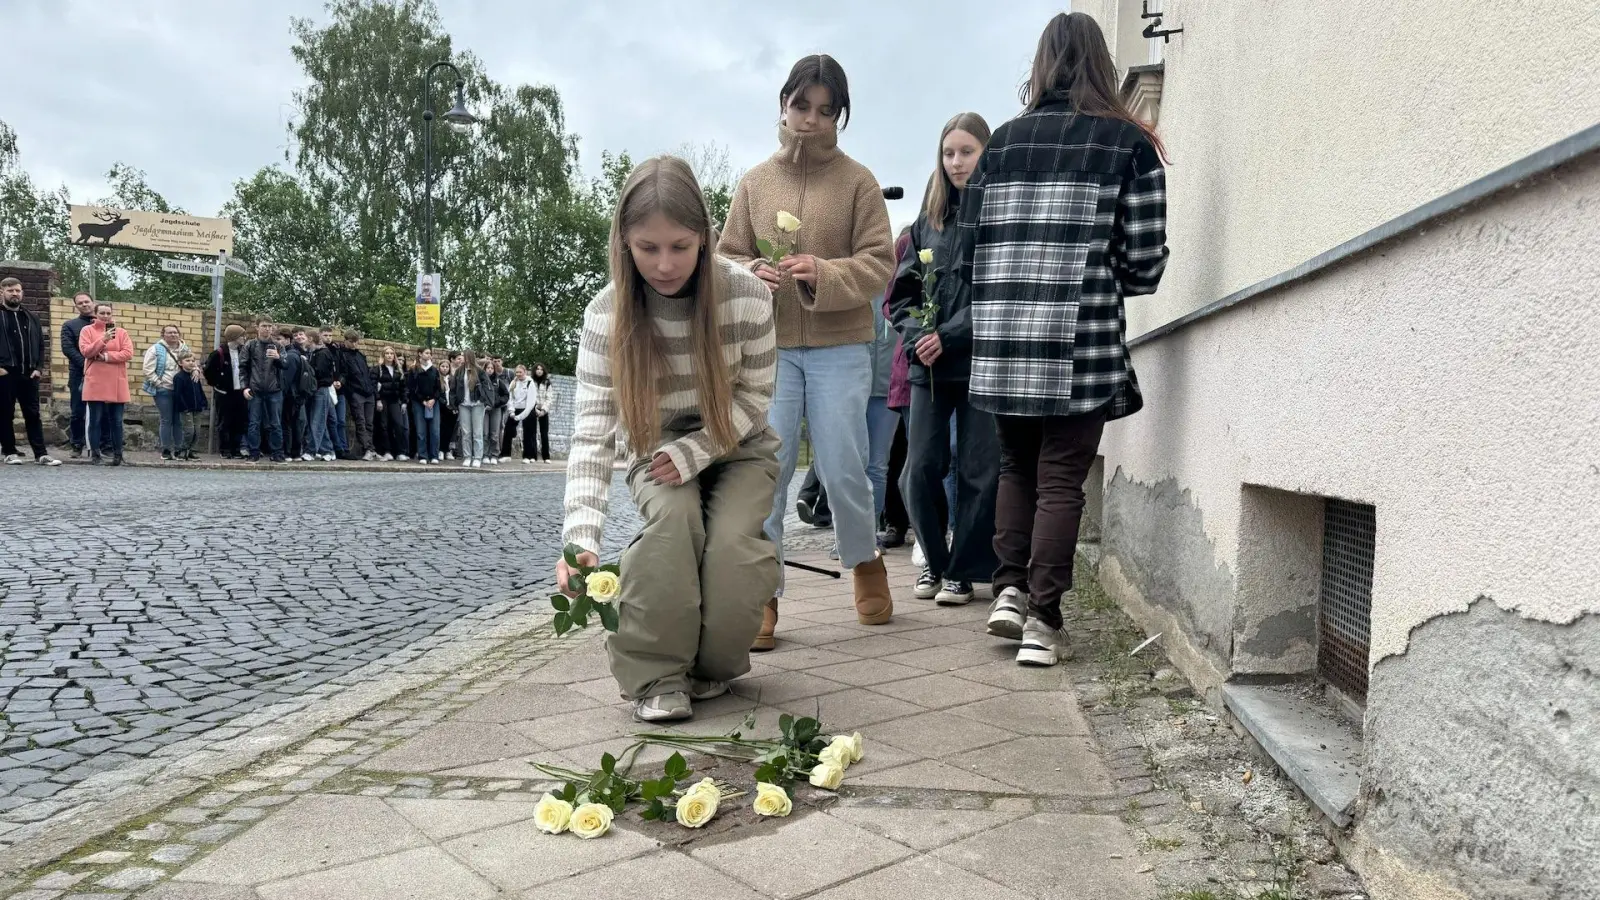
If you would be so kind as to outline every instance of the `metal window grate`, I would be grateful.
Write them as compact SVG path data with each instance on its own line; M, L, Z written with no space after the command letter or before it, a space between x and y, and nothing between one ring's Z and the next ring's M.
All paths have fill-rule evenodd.
M1319 616L1318 671L1322 677L1354 699L1364 701L1367 693L1373 575L1375 548L1375 506L1328 498L1325 509Z

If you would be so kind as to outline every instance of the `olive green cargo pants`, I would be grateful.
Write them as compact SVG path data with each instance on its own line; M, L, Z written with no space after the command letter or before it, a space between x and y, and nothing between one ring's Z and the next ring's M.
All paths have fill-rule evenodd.
M775 546L764 534L763 522L770 513L778 472L778 438L769 431L750 439L712 464L694 480L675 487L653 483L648 477L650 460L635 460L626 479L645 526L622 556L618 631L607 638L610 668L625 698L632 700L689 690L690 679L729 681L750 671L749 649L762 621L763 605L772 597L780 576Z

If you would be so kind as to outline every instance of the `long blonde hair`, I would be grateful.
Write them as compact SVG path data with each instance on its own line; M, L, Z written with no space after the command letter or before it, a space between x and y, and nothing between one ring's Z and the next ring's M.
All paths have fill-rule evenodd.
M659 380L668 373L662 336L646 310L645 284L626 245L625 236L658 212L675 223L700 235L702 244L697 261L690 338L702 422L721 454L738 444L732 421L732 384L721 345L720 304L724 289L716 261L716 236L704 196L689 164L675 156L656 156L637 165L622 190L610 233L610 272L614 290L613 323L609 350L619 414L633 452L642 456L653 451L661 434Z
M991 130L985 119L975 112L963 112L950 119L941 131L937 148L936 165L926 193L924 208L930 226L936 231L942 231L949 213L949 200L955 188L944 168L943 159L943 141L953 131L960 130L972 135L981 145L986 146L991 138Z

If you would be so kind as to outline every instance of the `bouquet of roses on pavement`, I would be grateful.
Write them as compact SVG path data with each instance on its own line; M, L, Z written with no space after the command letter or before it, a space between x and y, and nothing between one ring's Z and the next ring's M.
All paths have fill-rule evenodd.
M563 635L573 629L587 627L590 613L595 613L606 630L616 632L618 628L618 613L615 601L620 592L620 566L613 564L592 566L582 565L581 560L587 551L574 543L564 547L563 557L570 573L564 592L553 595L550 600L555 611L553 626L557 635Z

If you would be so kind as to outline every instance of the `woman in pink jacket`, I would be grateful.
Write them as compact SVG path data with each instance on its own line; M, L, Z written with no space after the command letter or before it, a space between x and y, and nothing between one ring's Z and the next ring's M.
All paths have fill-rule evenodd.
M82 395L89 408L89 437L94 448L93 465L106 464L99 448L109 443L113 451L112 466L123 465L123 414L130 397L127 368L134 355L134 349L128 333L115 325L113 308L110 303L102 302L96 305L95 321L81 330L79 348L85 360L84 382ZM109 442L103 439L108 434Z

